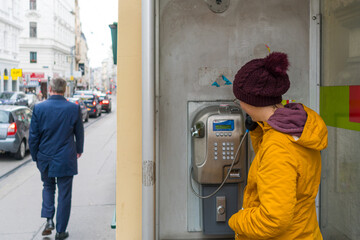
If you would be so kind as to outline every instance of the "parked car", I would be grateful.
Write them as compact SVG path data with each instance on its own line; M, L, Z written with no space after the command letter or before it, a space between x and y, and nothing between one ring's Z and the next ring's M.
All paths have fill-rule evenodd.
M107 94L101 93L100 95L99 93L99 98L101 106L102 106L102 110L104 110L108 113L111 112L112 103L111 102L111 97Z
M35 104L39 101L37 96L35 94L31 93L27 93L26 96L26 97L28 101L28 106L32 111L33 109Z
M0 104L3 105L17 105L28 106L28 100L26 97L25 93L21 92L1 92L0 95Z
M32 114L32 111L28 107L20 106L16 106L4 105L0 107L0 152L9 152L13 154L15 158L20 160L25 157L26 150L28 150L28 145L29 131Z
M80 106L81 111L82 115L82 118L83 122L88 122L89 118L89 113L85 104L83 100L79 97L73 97L71 98L67 98L68 101L76 104Z
M81 94L82 95L74 95L73 97L77 98L81 98L84 102L86 106L89 113L89 116L93 116L96 117L101 116L101 105L98 96L94 94L89 94L85 95Z

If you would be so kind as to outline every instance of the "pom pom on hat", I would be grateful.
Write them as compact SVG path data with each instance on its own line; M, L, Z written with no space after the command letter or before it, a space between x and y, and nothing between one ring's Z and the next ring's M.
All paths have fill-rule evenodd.
M274 75L286 75L289 65L288 59L286 54L278 52L275 52L270 54L264 59L265 69L266 69L271 73Z
M267 106L277 104L282 101L282 95L290 88L290 82L287 73L289 65L288 59L286 53L274 52L261 59L254 59L244 65L235 76L235 79L233 85L233 92L237 99L254 106Z

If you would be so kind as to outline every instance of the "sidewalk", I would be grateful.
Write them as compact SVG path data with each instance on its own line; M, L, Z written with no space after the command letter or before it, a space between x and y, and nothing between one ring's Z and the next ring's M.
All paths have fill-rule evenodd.
M103 114L101 118L85 130L85 142L84 153L79 160L79 174L74 177L72 204L72 209L68 229L70 235L68 240L108 240L115 239L115 230L111 229L111 225L115 208L116 142L116 111L109 114ZM34 162L30 162L0 182L0 240L49 240L55 238L55 230L51 236L42 237L41 233L45 224L45 220L40 217L42 184L39 173Z

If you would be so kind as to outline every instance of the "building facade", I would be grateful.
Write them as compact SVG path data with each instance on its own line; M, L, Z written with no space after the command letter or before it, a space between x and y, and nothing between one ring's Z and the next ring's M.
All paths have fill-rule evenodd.
M11 73L11 69L17 69L19 65L19 36L21 32L22 28L20 16L20 0L15 0L11 1L5 0L0 0L0 63L0 92L5 91L9 91L18 90L18 78L12 78Z
M102 63L102 77L101 75L102 83L102 90L106 92L111 91L112 93L116 85L116 80L117 76L116 65L114 65L113 58L112 48L109 48L108 51L108 57L103 60Z
M78 69L81 73L81 77L77 80L77 88L80 89L88 89L90 85L90 72L88 54L87 56L88 51L88 47L85 35L83 34L85 33L81 33L80 43L79 47L79 51L80 59L78 65Z
M91 89L95 88L99 90L101 89L103 85L102 84L102 69L101 67L91 68L91 78L90 87Z
M21 0L21 12L24 17L23 23L24 29L21 34L20 43L20 62L19 66L23 71L23 83L19 85L24 89L29 89L37 92L41 91L46 98L47 91L47 83L51 78L62 77L69 81L68 94L73 87L72 76L75 70L75 14L75 5L74 1L68 0L57 0L53 1L39 0Z

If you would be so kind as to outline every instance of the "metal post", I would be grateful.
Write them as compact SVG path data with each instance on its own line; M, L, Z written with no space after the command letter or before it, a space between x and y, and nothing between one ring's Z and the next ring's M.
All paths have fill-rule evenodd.
M320 41L321 23L320 4L320 0L310 0L310 34L309 59L310 65L309 74L309 91L310 107L319 113L320 107L319 108L320 102L320 53L321 49L320 46L321 42ZM321 226L320 219L320 194L321 184L319 190L319 191L315 200L317 216L318 221Z
M69 96L71 97L73 96L74 86L73 87L74 80L71 80L71 77L73 77L73 68L74 56L74 52L75 46L72 46L71 49L71 59L70 74L70 85L69 90L70 88Z
M17 77L16 80L16 91L20 91L20 85L19 87L20 83L20 77Z
M4 70L0 69L0 92L3 92L4 90L4 77L2 73L4 72L2 71Z
M154 72L155 68L154 59L154 47L155 33L154 24L155 18L154 9L155 1L142 0L142 169L143 173L142 192L142 240L154 240L155 236L155 160L154 162L155 154L155 79Z

